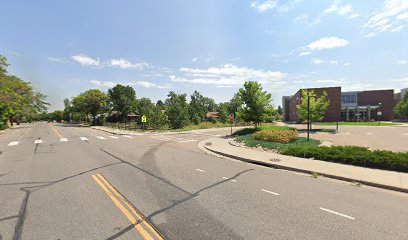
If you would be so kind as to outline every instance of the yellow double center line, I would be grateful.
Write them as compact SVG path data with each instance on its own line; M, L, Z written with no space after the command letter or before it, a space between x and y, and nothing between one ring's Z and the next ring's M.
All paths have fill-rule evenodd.
M49 124L49 125L60 138L63 138L62 134L51 124Z
M164 239L152 226L135 208L131 203L130 203L100 174L92 175L92 177L95 181L105 192L109 196L112 201L122 212L134 226L135 228L144 239L154 240L155 239Z

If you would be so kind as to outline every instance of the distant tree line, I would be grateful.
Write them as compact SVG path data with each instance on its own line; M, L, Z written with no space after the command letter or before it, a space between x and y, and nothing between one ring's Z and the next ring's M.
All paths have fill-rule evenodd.
M47 108L49 104L46 101L46 95L39 92L34 91L30 83L23 80L16 76L10 74L7 70L9 64L5 56L0 55L0 129L7 128L9 124L12 125L15 123L25 122L29 122L43 118L44 114L46 114Z
M69 99L64 99L64 110L54 115L59 120L80 122L84 121L94 124L102 124L105 122L125 122L132 118L132 116L137 116L133 121L140 121L140 117L144 115L148 118L147 125L156 128L168 128L177 129L185 127L192 124L199 124L203 122L212 122L229 123L230 115L234 115L236 122L241 122L252 123L257 126L263 122L271 122L280 118L280 114L271 104L272 98L271 94L266 92L258 82L248 81L244 85L234 96L229 102L216 103L214 99L203 96L199 91L194 91L188 98L187 94L180 94L173 91L169 92L165 100L160 100L154 103L148 98L137 98L135 90L130 86L125 86L118 84L106 92L96 89L91 89ZM282 111L279 105L279 111Z

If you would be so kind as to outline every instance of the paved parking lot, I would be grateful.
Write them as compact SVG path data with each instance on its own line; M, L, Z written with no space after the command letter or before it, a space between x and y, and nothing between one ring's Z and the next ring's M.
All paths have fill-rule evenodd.
M385 126L378 127L372 126L339 126L339 131L337 134L321 133L315 133L311 134L311 138L329 142L335 145L351 145L368 147L372 149L378 149L396 151L408 151L408 126L391 126L393 127ZM335 126L314 126L314 128L326 128L335 129ZM298 128L307 128L303 126L295 126ZM306 136L306 134L302 132L301 136Z

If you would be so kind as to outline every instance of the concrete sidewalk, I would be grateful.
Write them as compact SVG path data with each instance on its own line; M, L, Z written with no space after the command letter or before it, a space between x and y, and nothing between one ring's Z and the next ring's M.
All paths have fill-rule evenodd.
M403 173L391 171L366 168L336 163L301 158L289 156L268 152L264 152L247 148L234 146L230 142L231 139L225 138L210 138L198 143L198 146L202 149L221 155L235 159L260 165L283 169L308 173L317 173L320 175L332 178L348 181L355 181L367 185L408 193L408 173Z

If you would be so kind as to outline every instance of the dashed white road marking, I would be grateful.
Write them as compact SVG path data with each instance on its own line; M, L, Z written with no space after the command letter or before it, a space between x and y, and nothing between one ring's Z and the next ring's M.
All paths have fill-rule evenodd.
M66 138L60 138L60 141L63 142L67 142L69 140Z
M197 171L202 172L206 172L204 170L200 169L194 169Z
M375 133L368 132L365 134L370 135L374 134Z
M120 137L114 136L109 136L109 137L114 139L118 139Z
M150 137L156 139L163 141L171 141L172 139L161 137Z
M35 140L34 143L35 144L39 144L43 143L43 140L37 139L39 140Z
M403 134L406 136L408 136L408 133Z
M227 177L221 177L226 180L231 180L233 182L238 182L234 179L231 179Z
M176 141L178 143L191 142L196 141L198 140L194 140L192 139L190 140Z
M131 136L127 135L123 135L123 137L130 138L134 138Z
M340 216L353 220L355 220L355 218L344 214L340 213L324 208L320 207L320 211L321 210L334 214L335 214L339 216Z
M8 146L14 146L19 144L19 141L13 141L9 143Z
M103 139L101 140L107 139L105 137L101 136L97 136L98 139Z
M80 140L84 141L88 141L89 140L85 137L80 137Z
M277 196L281 195L279 194L268 190L262 189L259 190L266 192L267 193L269 193Z

